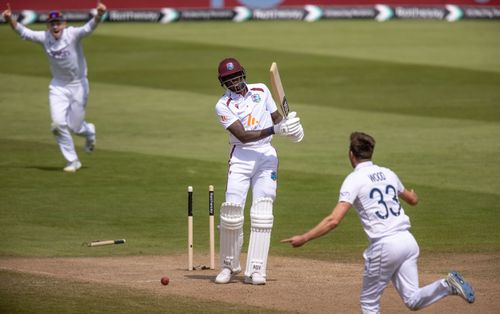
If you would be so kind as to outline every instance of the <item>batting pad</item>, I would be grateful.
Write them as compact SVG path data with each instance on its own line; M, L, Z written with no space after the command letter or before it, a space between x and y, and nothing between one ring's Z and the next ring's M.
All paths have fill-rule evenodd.
M251 229L249 246L247 258L247 263L245 271L245 276L249 277L254 273L259 273L265 277L266 275L267 262L273 223L273 216L272 212L273 206L273 200L270 198L259 198L253 205L250 212L251 222Z
M231 203L223 203L220 210L220 260L221 268L228 268L234 271L240 271L240 256L242 243L241 242L243 231L244 218L242 205Z

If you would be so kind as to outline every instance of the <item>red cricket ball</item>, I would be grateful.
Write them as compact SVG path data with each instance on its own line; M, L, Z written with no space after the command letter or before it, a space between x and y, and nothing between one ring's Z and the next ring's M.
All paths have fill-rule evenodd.
M161 284L164 285L168 285L170 280L169 277L165 276L161 278Z

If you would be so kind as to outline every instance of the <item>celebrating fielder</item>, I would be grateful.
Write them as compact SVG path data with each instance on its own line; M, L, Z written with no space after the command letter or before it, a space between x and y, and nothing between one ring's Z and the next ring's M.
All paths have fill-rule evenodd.
M75 172L82 167L76 152L70 131L86 138L85 149L89 153L93 151L96 143L95 125L85 122L85 112L89 90L89 84L87 78L87 67L81 43L81 39L91 34L98 25L106 11L106 6L98 1L97 8L97 15L82 27L67 27L63 14L57 10L49 13L47 23L47 31L34 31L15 21L12 17L12 13L9 4L3 13L3 17L13 30L17 32L22 38L42 45L49 60L52 77L49 87L49 100L52 123L51 128L62 153L68 164L62 169L67 172Z
M285 135L295 142L299 142L303 139L304 133L300 120L293 111L285 118L280 114L267 86L263 84L247 84L245 70L235 58L228 58L221 61L218 68L218 77L221 84L226 90L225 94L220 98L215 108L220 123L229 133L229 139L231 147L225 201L220 208L220 261L221 271L215 279L216 283L224 284L229 282L233 276L241 271L240 256L243 240L244 209L248 190L252 187L252 205L250 211L251 229L244 283L262 285L266 283L266 267L273 223L273 204L276 194L278 160L276 151L271 144L273 134Z
M370 243L364 253L365 265L362 289L360 299L362 313L380 313L380 300L383 292L387 285L391 281L407 307L412 310L417 310L425 307L451 294L461 295L468 303L474 303L475 297L473 289L462 277L458 272L450 272L447 278L436 281L424 287L419 288L417 261L419 253L419 247L413 236L409 231L410 221L400 204L398 196L411 205L415 205L419 202L417 195L413 190L407 190L394 172L387 168L377 166L371 162L375 141L370 135L355 131L351 136L349 158L354 171L346 177L341 187L339 200L332 213L323 219L318 225L302 235L297 235L281 241L298 248L309 241L322 236L338 226L351 206L355 207L364 229L369 239Z

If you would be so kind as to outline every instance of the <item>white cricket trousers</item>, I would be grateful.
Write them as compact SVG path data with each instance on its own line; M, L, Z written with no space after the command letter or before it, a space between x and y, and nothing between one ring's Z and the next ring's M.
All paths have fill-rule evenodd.
M61 151L65 159L70 162L78 160L78 158L70 131L80 136L87 136L90 132L85 121L85 112L89 91L89 84L87 78L82 80L69 83L64 83L53 79L50 83L49 88L49 97L50 111L52 122L52 128Z
M244 208L248 191L250 186L252 187L252 201L262 197L268 197L274 200L276 196L278 159L276 151L272 145L268 144L263 146L249 147L233 146L230 158L226 191L226 202L241 204Z
M419 254L419 247L413 235L408 231L403 231L387 237L382 238L370 244L363 254L365 261L365 269L363 277L363 285L360 298L361 310L362 314L371 313L380 313L380 301L383 291L391 280L405 305L412 310L417 310L425 307L451 294L451 290L444 279L438 280L420 289L419 284L417 261Z

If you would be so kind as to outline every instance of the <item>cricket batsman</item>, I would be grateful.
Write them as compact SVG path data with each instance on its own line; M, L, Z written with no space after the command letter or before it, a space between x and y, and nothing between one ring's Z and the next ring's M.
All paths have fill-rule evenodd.
M229 132L230 151L225 200L220 209L220 262L221 270L214 282L221 284L229 283L234 275L241 271L240 256L243 240L244 209L248 190L252 188L252 205L250 210L251 228L245 275L245 283L263 286L266 282L266 270L273 220L273 203L276 196L278 159L276 151L271 143L273 133L286 136L294 142L300 142L304 136L303 128L295 112L292 112L285 118L280 114L268 88L265 84L250 84L246 82L246 71L235 58L228 58L221 61L218 67L218 78L226 93L218 101L215 108L220 124Z

